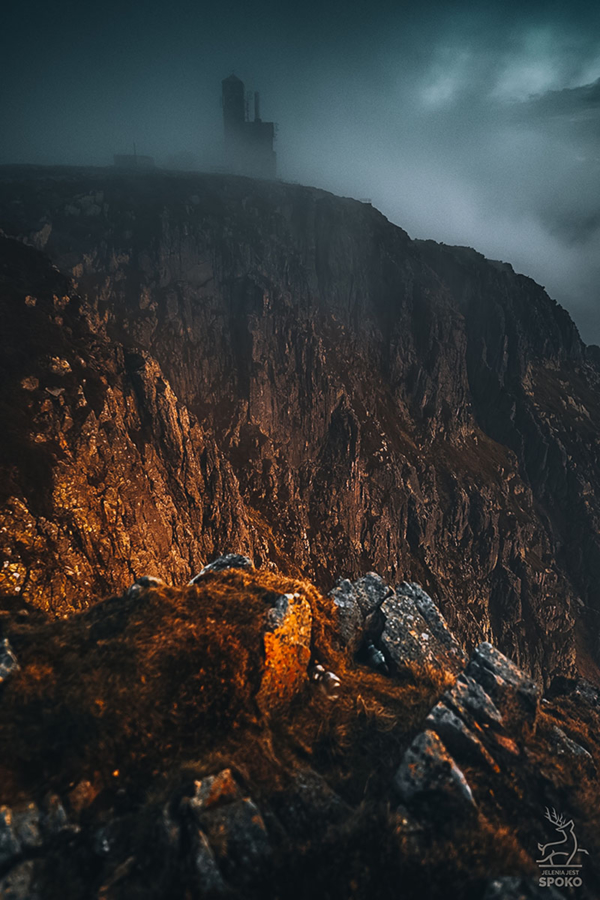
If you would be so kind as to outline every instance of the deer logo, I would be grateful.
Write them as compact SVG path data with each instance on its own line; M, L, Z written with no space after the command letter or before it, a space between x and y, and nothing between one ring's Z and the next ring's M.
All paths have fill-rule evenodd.
M555 827L562 836L559 840L543 844L537 844L543 858L537 860L539 867L552 867L559 866L565 868L581 868L581 863L572 863L573 859L579 854L583 853L589 855L587 850L579 847L575 832L573 820L567 821L564 816L558 814L554 808L551 813L546 807L546 817Z

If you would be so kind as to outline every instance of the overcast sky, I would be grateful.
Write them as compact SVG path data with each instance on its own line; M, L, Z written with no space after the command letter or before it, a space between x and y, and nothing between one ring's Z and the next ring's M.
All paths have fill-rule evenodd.
M146 2L18 2L4 9L0 34L1 162L110 164L113 152L128 152L135 140L138 152L153 155L159 164L205 167L218 165L222 135L220 81L234 71L253 90L261 90L263 118L279 123L277 146L280 176L371 201L412 236L469 245L534 277L571 312L587 342L600 341L600 4L578 2L386 2L382 0L313 0L291 4L246 0Z

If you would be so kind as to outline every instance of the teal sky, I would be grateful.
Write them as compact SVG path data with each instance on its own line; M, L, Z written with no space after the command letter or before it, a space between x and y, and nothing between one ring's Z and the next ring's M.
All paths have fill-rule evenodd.
M164 2L44 3L23 1L4 10L0 41L2 123L0 163L21 162L109 165L115 152L129 152L133 142L162 165L212 169L221 161L220 80L235 71L250 90L261 90L263 118L277 121L279 170L281 178L319 185L348 196L367 197L413 236L469 245L534 277L571 311L586 340L600 342L600 10L598 3L486 3L310 2L299 4L229 0L220 3Z

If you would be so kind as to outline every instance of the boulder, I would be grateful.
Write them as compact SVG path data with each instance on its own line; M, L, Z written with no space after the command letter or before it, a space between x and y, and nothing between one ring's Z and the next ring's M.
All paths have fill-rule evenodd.
M242 555L230 553L225 555L220 556L208 564L195 576L191 579L190 584L196 584L200 579L209 574L233 568L243 569L244 568L253 568L253 562L247 557Z
M248 884L260 879L271 857L271 848L266 828L260 811L250 798L244 796L231 771L226 769L213 776L209 776L195 783L195 794L182 802L182 813L188 824L194 850L194 868L197 880L201 882L205 891L218 892L221 888L221 875L235 884Z
M417 585L402 583L393 594L385 599L380 608L384 623L383 631L378 643L386 658L398 670L409 667L411 663L432 665L436 668L457 672L463 668L466 662L465 654L431 599Z
M205 811L217 805L242 799L242 793L230 769L226 768L214 776L209 776L195 782L195 793L188 801L189 807L196 816Z
M456 711L459 716L467 723L474 722L484 728L492 727L497 728L501 726L503 721L501 714L489 696L480 684L467 674L461 672L452 688L444 694L444 702Z
M426 720L426 726L437 734L454 756L471 763L488 765L497 771L498 766L479 738L456 713L441 701L432 710Z
M8 806L0 806L0 868L9 864L18 858L20 854L20 846L14 831L12 811Z
M363 619L367 620L370 615L379 608L385 599L394 592L376 572L369 572L355 582L353 586L355 593L357 602L362 614Z
M7 806L0 806L0 867L7 865L42 845L42 836L40 826L40 811L35 803L31 802L11 809Z
M250 798L244 798L230 803L218 806L202 817L202 830L206 835L221 871L226 878L236 884L248 884L261 879L267 869L271 856L271 848L265 824L258 808Z
M191 865L193 882L202 897L217 897L226 896L229 892L223 878L208 840L204 832L200 828L191 830L189 836L190 845L189 850L189 858Z
M3 900L42 900L41 896L36 888L35 867L34 861L30 860L21 863L13 868L4 877L0 879L0 897Z
M504 715L509 715L519 721L523 720L531 724L535 721L541 696L541 687L505 656L488 642L483 642L475 650L464 673L479 683Z
M340 579L329 595L333 599L338 615L338 627L339 633L344 643L352 652L356 652L369 634L373 627L377 612L383 602L393 591L377 573L370 572L353 583L346 579Z
M550 741L556 754L577 757L590 761L592 761L592 756L586 749L576 742L569 738L565 732L558 726L552 726L550 733Z
M363 634L363 617L354 586L348 579L340 579L329 595L333 600L337 614L337 624L338 632L344 644L353 652L359 648Z
M436 733L430 730L425 730L416 737L406 752L394 779L394 785L401 799L409 808L424 813L429 819L437 822L439 816L445 817L457 814L464 815L472 813L475 809L475 802L470 788L463 774Z
M332 824L337 824L350 816L352 811L321 775L309 768L303 768L291 777L289 784L271 798L271 803L278 820L292 839L299 840L321 839Z

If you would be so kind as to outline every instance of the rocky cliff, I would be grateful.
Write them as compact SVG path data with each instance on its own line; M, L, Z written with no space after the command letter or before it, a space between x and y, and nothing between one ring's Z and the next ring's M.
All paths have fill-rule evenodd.
M18 599L0 600L0 896L9 900L191 900L271 900L415 898L471 900L594 900L600 889L600 816L597 805L600 734L600 693L589 683L558 678L545 698L539 685L487 642L468 655L427 593L415 584L388 585L375 573L340 583L327 598L307 582L252 568L246 558L230 555L211 564L188 587L169 587L145 576L125 592L60 621Z
M569 316L531 280L470 250L414 241L369 206L308 188L229 177L161 174L125 175L103 170L4 169L0 179L2 416L8 437L2 447L2 591L63 615L86 604L95 593L119 591L142 572L154 572L170 583L183 583L217 551L247 552L257 563L311 578L328 591L337 575L355 578L374 568L391 581L419 581L436 599L468 650L486 638L539 678L578 667L594 677L600 609L599 353L583 345Z

